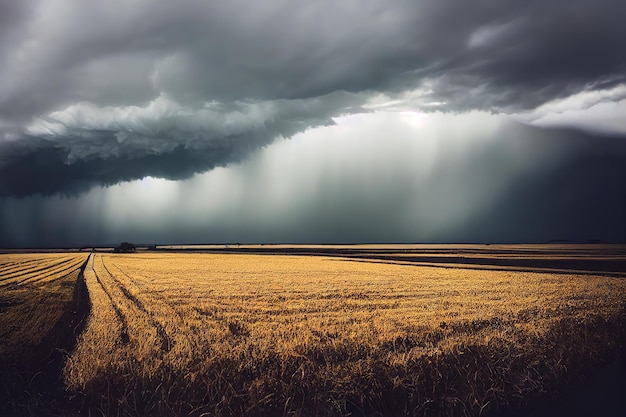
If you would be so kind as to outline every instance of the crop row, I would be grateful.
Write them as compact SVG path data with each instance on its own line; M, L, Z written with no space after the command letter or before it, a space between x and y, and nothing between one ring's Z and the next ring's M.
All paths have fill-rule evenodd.
M4 255L0 256L0 287L29 284L42 285L66 276L70 274L77 276L80 267L86 258L86 254L34 254L29 256L9 255Z
M63 343L72 341L64 340L61 320L64 315L79 317L76 301L77 281L82 266L87 258L87 254L69 253L33 253L31 254L0 254L0 363L17 369L24 364L36 364L47 358L39 356L47 349L53 349L49 344L53 340L63 339Z

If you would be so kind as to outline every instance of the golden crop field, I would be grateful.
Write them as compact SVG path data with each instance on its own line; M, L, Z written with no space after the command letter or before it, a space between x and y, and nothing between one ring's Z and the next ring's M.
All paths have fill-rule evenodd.
M67 253L35 253L31 254L0 254L0 359L5 362L20 360L31 360L32 348L40 344L43 338L47 335L63 313L67 304L72 298L74 287L82 265L87 259L87 254Z
M88 311L88 301L84 284L80 277L81 269L89 255L77 253L33 253L29 254L0 254L0 415L40 415L48 412L50 401L39 393L49 392L51 387L62 392L62 382L58 377L63 367L64 359L73 348L77 337L82 329L80 325Z
M623 278L589 274L560 274L511 270L440 268L372 260L326 256L141 252L134 254L92 254L84 273L91 303L90 321L65 365L64 376L68 389L83 396L85 408L104 415L349 415L478 415L501 411L552 390L570 376L601 360L625 340L626 282Z

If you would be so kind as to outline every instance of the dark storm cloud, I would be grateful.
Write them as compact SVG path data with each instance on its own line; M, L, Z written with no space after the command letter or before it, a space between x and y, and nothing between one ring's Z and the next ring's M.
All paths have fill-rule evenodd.
M144 100L152 92L165 92L176 101L299 98L315 97L339 90L358 91L375 89L415 87L423 78L441 80L461 89L482 84L493 97L504 97L494 103L515 105L524 93L526 104L542 102L588 84L610 83L623 77L626 59L620 51L626 34L622 20L626 7L621 0L571 0L566 5L558 1L473 1L471 7L459 1L386 1L370 0L359 3L326 1L310 2L274 1L255 3L236 1L202 3L187 1L173 3L99 2L78 3L44 2L44 15L13 30L24 37L3 53L18 60L8 67L29 66L30 80L19 85L1 109L35 107L34 98L48 102L57 110L60 102L88 97L97 102L106 88L124 84L131 77L138 100ZM119 60L119 66L105 69L108 60ZM141 81L132 70L148 70ZM112 80L106 85L97 79L99 75ZM20 63L19 53L33 60ZM447 98L452 92L442 89L442 96ZM38 95L42 88L51 98Z
M626 137L603 137L560 129L549 130L503 121L504 117L483 114L455 115L433 113L420 120L403 114L379 114L353 123L351 132L343 125L320 128L294 139L275 142L244 162L178 182L155 180L129 183L92 191L73 198L50 197L0 198L0 246L55 246L114 243L126 240L145 243L304 242L346 243L363 242L544 242L552 240L623 242L626 237ZM390 117L397 121L390 130L387 122Z
M332 115L346 110L346 104L352 102L351 96L346 94L334 94L325 97L306 100L277 101L261 104L238 103L225 106L216 104L199 108L182 107L161 97L144 108L97 108L87 105L78 105L47 117L31 129L35 134L11 141L0 142L0 196L25 196L38 193L45 195L57 194L74 195L88 190L95 185L108 185L149 176L176 180L188 178L193 174L240 160L251 152L270 143L278 136L290 136L309 127L328 123Z
M180 178L239 160L277 137L329 122L332 116L357 111L369 95L382 92L391 97L409 90L421 90L423 105L438 103L438 109L457 111L471 110L518 111L584 90L607 89L625 82L626 56L622 53L626 30L626 3L620 0L502 1L369 0L360 2L233 1L193 2L88 1L47 0L38 2L3 1L0 6L0 192L4 195L81 191L95 184L108 184L149 175ZM159 113L151 104L162 98L176 108L175 115ZM238 112L244 115L224 128L224 122ZM210 108L210 123L196 122ZM339 104L330 98L347 91ZM264 113L241 112L241 106ZM139 120L132 115L144 111Z
M228 137L226 141L220 143L213 147L205 147L201 149L191 149L178 144L161 154L153 155L143 153L137 157L131 158L125 156L103 157L98 156L67 163L70 151L33 139L37 149L27 152L12 144L0 150L12 154L11 160L3 162L2 176L0 180L0 195L26 196L37 193L48 195L59 193L70 195L75 195L88 190L94 185L110 185L120 182L150 176L173 179L184 179L196 173L213 167L226 161L233 162L239 160L246 147L251 146L249 137L243 144L238 143L237 139ZM117 142L112 133L96 132L101 147L111 142L116 146Z

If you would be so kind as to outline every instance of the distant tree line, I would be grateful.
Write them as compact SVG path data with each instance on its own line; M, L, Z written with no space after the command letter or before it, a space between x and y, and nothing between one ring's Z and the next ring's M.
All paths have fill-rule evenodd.
M136 251L136 246L133 244L129 242L122 242L120 245L114 248L114 252L117 253L131 253Z

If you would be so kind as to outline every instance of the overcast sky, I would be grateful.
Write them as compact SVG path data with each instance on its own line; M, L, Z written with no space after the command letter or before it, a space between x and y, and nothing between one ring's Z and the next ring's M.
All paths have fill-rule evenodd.
M152 243L267 242L539 242L555 239L625 241L626 237L626 29L624 0L472 0L262 1L0 0L0 246L62 246L130 241Z

